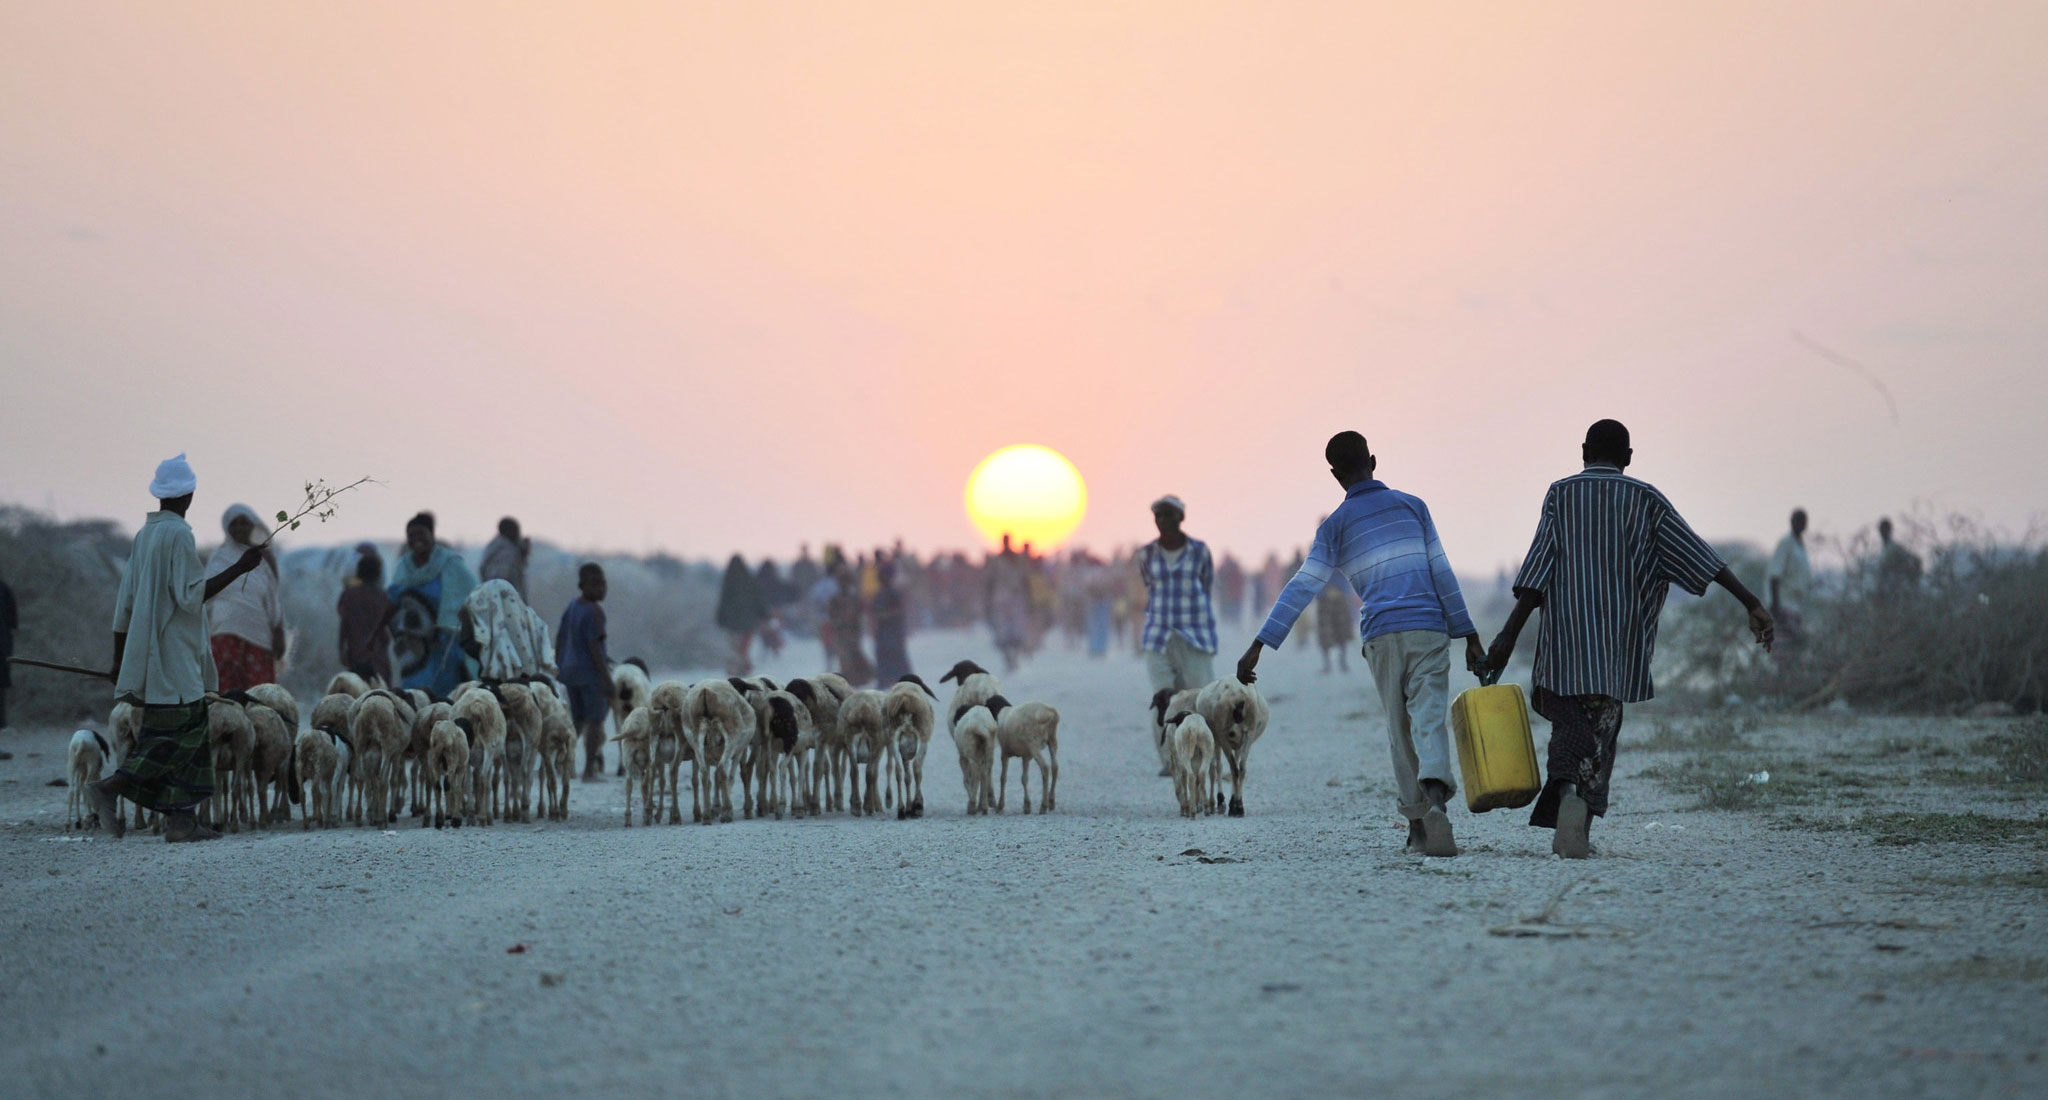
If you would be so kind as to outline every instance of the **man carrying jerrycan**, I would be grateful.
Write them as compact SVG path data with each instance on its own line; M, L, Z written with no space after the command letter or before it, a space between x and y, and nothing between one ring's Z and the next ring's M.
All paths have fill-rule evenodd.
M1408 852L1448 858L1458 853L1446 808L1455 787L1451 750L1446 729L1450 638L1464 638L1467 670L1477 671L1487 658L1424 502L1375 480L1376 459L1363 436L1348 430L1329 439L1325 453L1332 475L1345 490L1345 500L1320 526L1302 567L1280 594L1264 626L1237 664L1238 679L1252 685L1262 647L1279 647L1304 609L1340 571L1363 601L1359 636L1387 715L1391 755L1403 816L1409 820Z
M1530 825L1554 830L1553 852L1568 859L1590 856L1590 818L1604 815L1624 705L1652 698L1650 665L1659 616L1672 582L1697 597L1717 582L1744 604L1755 641L1769 650L1775 628L1770 614L1654 486L1623 474L1632 457L1628 430L1616 420L1602 420L1589 427L1582 448L1583 472L1553 483L1547 491L1532 545L1512 587L1518 603L1485 660L1487 672L1496 676L1505 667L1527 617L1540 606L1543 612L1533 672L1534 709L1552 723L1546 782L1536 800Z

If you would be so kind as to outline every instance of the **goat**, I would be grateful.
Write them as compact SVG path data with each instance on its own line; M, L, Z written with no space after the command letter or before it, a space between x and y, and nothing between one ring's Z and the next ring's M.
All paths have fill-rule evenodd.
M719 822L728 823L734 819L729 789L734 772L752 744L757 723L752 708L731 684L722 679L709 679L692 686L685 695L684 715L686 732L695 762L693 769L693 802L702 794L704 804L701 820L708 825L715 816Z
M951 715L950 730L958 752L967 799L967 814L972 815L988 813L993 805L992 774L995 756L998 750L997 720L987 704L973 704Z
M1217 747L1216 761L1211 768L1211 784L1219 805L1222 801L1221 768L1225 763L1229 766L1232 789L1228 807L1229 816L1241 817L1244 813L1242 796L1250 747L1264 731L1269 717L1269 708L1257 690L1229 675L1202 687L1193 708L1202 715L1212 731Z
M454 705L454 718L469 720L469 763L472 785L468 808L468 818L488 827L494 820L498 787L506 756L507 722L496 695L480 686L457 695Z
M838 715L838 724L849 749L851 768L849 776L852 787L849 808L855 815L878 815L884 808L878 780L878 768L891 750L884 714L885 692L869 689L854 692L842 705Z
M988 700L988 708L997 720L997 733L1001 764L997 793L996 811L1001 814L1005 807L1008 761L1013 757L1020 758L1020 792L1023 798L1022 813L1029 814L1031 810L1028 794L1028 776L1030 765L1035 762L1041 774L1041 813L1052 812L1055 807L1058 771L1057 752L1057 730L1059 715L1056 709L1044 703L1029 702L1012 706L1001 695Z
M100 780L106 762L112 755L112 748L104 736L92 729L80 729L74 733L69 743L67 757L70 790L67 805L67 814L71 828L83 830L87 825L87 815L92 812L95 822L97 817L85 792L85 785ZM99 823L110 830L113 823Z
M934 706L937 696L916 674L906 674L885 693L884 719L887 735L895 751L891 778L896 790L898 819L923 817L922 770L936 720Z
M426 775L429 813L433 827L439 829L446 825L461 826L466 804L473 785L469 762L470 742L474 726L469 719L437 718L429 732L429 748L423 764Z
M1165 722L1171 738L1172 767L1175 792L1182 816L1190 818L1214 811L1208 800L1208 779L1216 757L1216 741L1205 719L1194 711L1180 711Z

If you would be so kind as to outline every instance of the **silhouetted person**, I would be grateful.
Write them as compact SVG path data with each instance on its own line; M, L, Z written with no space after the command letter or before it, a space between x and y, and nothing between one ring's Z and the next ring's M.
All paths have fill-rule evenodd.
M583 782L602 782L604 724L616 691L606 645L607 627L602 603L608 593L608 581L600 564L586 561L578 570L579 597L565 609L556 638L556 662L560 681L567 690L572 718L584 742L586 761Z
M1918 588L1923 570L1923 563L1919 557L1895 541L1892 521L1887 517L1880 519L1878 526L1880 545L1877 573L1878 590L1881 597L1891 598L1901 596Z
M358 558L355 575L356 583L346 586L337 601L338 627L338 651L342 667L374 686L388 687L393 685L389 651L391 640L389 624L396 607L382 586L383 562L379 555L363 555Z
M722 582L715 614L715 624L727 633L732 649L727 671L731 676L749 676L753 672L750 653L754 633L767 619L769 610L757 580L740 555L734 554L730 559Z
M523 600L527 598L526 577L531 551L531 539L523 536L519 521L512 517L505 517L499 521L496 535L484 548L477 571L479 582L500 579L509 582Z
M1590 856L1590 818L1604 815L1624 705L1653 697L1650 666L1658 619L1672 582L1697 597L1716 582L1743 603L1756 641L1769 649L1775 628L1770 613L1654 486L1623 474L1633 456L1627 429L1615 420L1601 420L1589 427L1582 447L1583 471L1552 484L1546 492L1532 545L1513 584L1517 604L1486 659L1490 670L1503 671L1529 614L1543 609L1533 676L1535 709L1552 723L1547 781L1533 808L1531 826L1554 829L1553 852L1570 859Z
M1148 597L1141 639L1151 692L1203 687L1214 679L1213 660L1218 647L1212 596L1215 566L1208 546L1184 533L1185 505L1179 497L1170 494L1153 501L1151 510L1158 537L1138 550L1136 565ZM1161 776L1171 775L1164 743L1156 746L1162 758Z
M1780 651L1788 656L1800 648L1805 640L1804 618L1811 589L1811 567L1803 539L1808 526L1807 512L1796 508L1791 514L1789 532L1779 540L1770 562L1766 582L1769 609L1776 626Z
M1374 478L1376 460L1362 434L1348 430L1330 438L1324 452L1331 474L1346 493L1342 504L1319 525L1311 549L1281 592L1259 633L1238 662L1237 678L1250 685L1263 647L1283 644L1303 610L1340 576L1363 601L1360 634L1386 716L1400 811L1409 823L1409 852L1449 858L1458 854L1446 807L1455 787L1447 720L1450 639L1463 638L1467 669L1481 668L1485 654L1425 503Z

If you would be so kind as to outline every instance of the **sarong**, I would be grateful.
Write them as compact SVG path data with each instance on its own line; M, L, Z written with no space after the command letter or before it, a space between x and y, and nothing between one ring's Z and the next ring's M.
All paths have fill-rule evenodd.
M273 654L267 649L236 635L222 634L211 637L211 650L218 673L219 689L222 693L244 691L253 686L276 682L276 663Z
M1564 784L1573 784L1593 815L1603 817L1608 805L1609 786L1624 708L1620 699L1598 694L1560 696L1538 686L1533 703L1535 711L1553 723L1548 752L1547 780L1532 810L1530 826L1555 829Z
M208 706L204 699L189 704L153 705L143 707L142 726L134 749L117 771L128 783L123 796L148 809L171 814L191 813L215 792L215 772L208 734Z

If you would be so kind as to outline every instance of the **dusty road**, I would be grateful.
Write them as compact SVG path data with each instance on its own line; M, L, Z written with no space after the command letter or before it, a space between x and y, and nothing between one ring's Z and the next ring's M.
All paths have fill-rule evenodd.
M1742 812L1693 810L1694 798L1634 773L1695 758L1625 746L1616 812L1595 833L1600 859L1566 865L1516 812L1454 816L1466 854L1449 862L1403 857L1377 707L1364 671L1326 679L1297 647L1267 658L1275 725L1256 750L1247 819L1180 820L1143 734L1141 667L1130 657L1095 664L1055 647L1008 682L1012 698L1044 698L1064 711L1058 812L968 819L948 739L935 741L926 821L825 820L621 829L619 784L576 787L569 823L451 830L275 830L197 846L71 837L62 831L62 730L18 738L0 772L0 1091L11 1097L109 1095L132 1088L209 1095L545 1095L1081 1097L2048 1095L2048 903L2038 796L1944 782L1983 725L1810 719L1743 732L1744 751L1775 763L1784 800ZM1985 842L1874 835L1874 812L1971 810L2011 827ZM924 670L985 652L969 639L933 636L913 648ZM806 645L765 672L802 672L817 655ZM1624 745L1653 736L1654 710L1635 718Z

